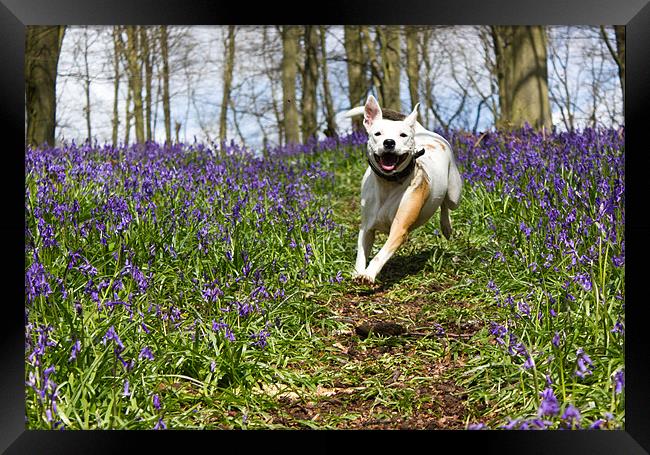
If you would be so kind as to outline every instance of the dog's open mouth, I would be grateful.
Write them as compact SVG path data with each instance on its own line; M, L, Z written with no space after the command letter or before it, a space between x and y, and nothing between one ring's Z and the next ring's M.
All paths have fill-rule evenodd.
M383 170L388 172L392 171L398 167L406 158L408 154L403 154L399 155L394 153L384 153L380 155L375 154L375 158L378 163Z

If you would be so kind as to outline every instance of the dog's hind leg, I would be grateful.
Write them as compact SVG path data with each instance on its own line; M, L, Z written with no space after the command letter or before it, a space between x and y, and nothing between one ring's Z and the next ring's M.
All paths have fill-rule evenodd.
M449 212L449 209L446 204L447 199L446 197L441 206L440 211L440 224L442 232L446 239L449 240L452 233L452 225Z
M458 169L453 159L450 162L448 172L448 182L447 193L443 205L452 210L456 209L460 202L462 190L462 178Z
M452 158L449 165L448 176L448 185L447 192L440 208L440 224L442 232L446 239L449 239L452 233L452 225L449 211L457 208L461 199L462 187L462 178L455 163Z

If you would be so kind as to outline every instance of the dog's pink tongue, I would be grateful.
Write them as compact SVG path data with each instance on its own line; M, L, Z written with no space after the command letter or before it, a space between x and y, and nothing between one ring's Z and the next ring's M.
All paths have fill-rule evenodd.
M396 156L392 154L387 154L382 156L380 160L380 164L382 168L383 169L387 171L392 171L395 167L397 160L397 156Z

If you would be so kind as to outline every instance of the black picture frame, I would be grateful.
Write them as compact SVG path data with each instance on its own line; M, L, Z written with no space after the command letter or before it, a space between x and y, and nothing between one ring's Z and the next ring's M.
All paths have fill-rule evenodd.
M648 205L646 197L650 157L645 116L650 104L650 0L536 0L507 0L487 2L403 0L345 1L281 4L277 2L231 2L167 0L0 0L0 116L5 133L2 140L4 213L0 220L4 253L2 316L0 378L0 448L8 453L114 453L118 451L200 450L204 441L211 452L220 450L335 453L340 452L389 453L393 451L466 451L468 446L482 453L545 453L633 454L650 453L650 350L645 330L647 298L644 285L646 261L650 254L650 224L645 216ZM206 24L277 24L589 24L626 25L626 211L626 429L619 431L393 431L254 431L251 435L241 431L204 432L198 431L25 431L24 336L24 256L24 112L24 37L26 25Z

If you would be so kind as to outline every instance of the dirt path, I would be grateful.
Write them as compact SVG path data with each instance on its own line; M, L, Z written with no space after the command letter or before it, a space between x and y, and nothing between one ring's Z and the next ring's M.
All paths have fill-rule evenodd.
M432 308L433 294L443 289L424 282L414 289L412 283L404 284L399 281L418 268L418 258L402 257L391 264L387 274L391 280L373 288L352 285L326 303L336 319L343 323L343 329L332 333L318 333L325 342L339 351L339 356L329 357L329 365L322 365L335 371L331 382L306 396L288 394L280 398L280 407L274 418L275 422L288 427L330 427L346 429L465 429L468 415L465 391L452 380L452 373L463 365L464 356L453 347L455 343L469 340L482 327L480 322L472 321L456 324L441 320ZM449 302L448 305L464 306L464 302ZM368 329L375 330L368 337ZM425 260L426 254L419 260Z
M445 291L458 284L461 278L430 271L432 255L449 255L448 245L442 247L420 235L412 237L386 265L379 277L380 286L368 287L346 281L326 300L317 302L328 310L330 317L342 323L337 331L315 330L313 336L319 337L328 352L314 358L310 369L319 376L318 387L308 393L291 392L277 395L278 404L271 416L271 423L293 428L384 429L464 429L472 413L481 412L480 408L469 409L466 391L456 383L466 359L467 346L484 324L476 302L457 301L456 293ZM344 224L350 223L351 229L358 224L358 197L355 187L339 200L335 210ZM379 246L386 239L379 233L376 242ZM377 329L387 331L384 337ZM368 328L376 331L368 336Z

